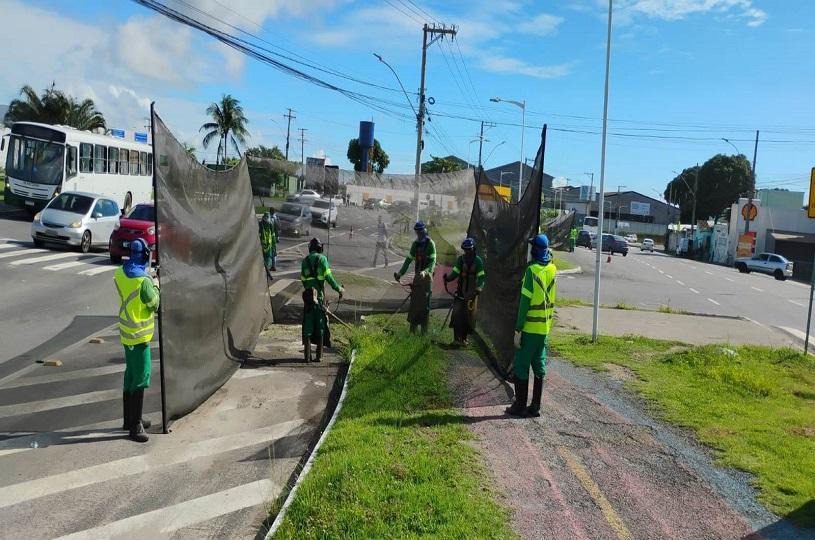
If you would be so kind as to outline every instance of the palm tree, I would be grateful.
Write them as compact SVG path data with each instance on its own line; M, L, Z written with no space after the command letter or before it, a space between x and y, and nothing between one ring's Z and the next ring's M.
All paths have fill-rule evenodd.
M196 157L196 147L184 141L183 146L187 154L191 157L195 159Z
M93 101L89 99L79 102L56 88L53 82L50 87L45 89L41 96L29 85L23 86L20 93L22 99L16 99L11 101L3 122L8 126L17 121L29 121L45 123L66 125L83 130L93 130L107 127L103 114L96 109Z
M213 103L207 108L206 112L213 120L202 125L198 132L206 132L202 142L206 149L214 139L218 138L218 145L217 156L221 163L226 163L227 147L230 142L240 157L240 149L237 143L246 144L246 138L249 134L245 127L248 123L239 100L230 95L224 94L219 103Z

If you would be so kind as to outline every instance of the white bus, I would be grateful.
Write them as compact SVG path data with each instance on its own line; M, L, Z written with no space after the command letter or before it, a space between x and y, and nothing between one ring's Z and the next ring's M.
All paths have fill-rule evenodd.
M582 229L581 230L590 232L592 234L596 235L598 227L598 217L590 216L585 216L583 219Z
M43 208L50 200L63 191L83 191L114 199L125 212L135 203L152 201L153 148L145 142L128 141L123 138L77 130L70 127L17 121L11 128L10 133L2 139L3 150L7 152L5 164L6 183L5 188L5 203L29 210L32 214Z

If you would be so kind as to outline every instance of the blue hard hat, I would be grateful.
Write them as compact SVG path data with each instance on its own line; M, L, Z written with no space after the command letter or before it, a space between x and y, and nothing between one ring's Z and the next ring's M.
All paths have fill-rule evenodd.
M475 240L471 238L467 238L462 242L461 247L464 250L474 250L476 246L475 241Z
M418 220L414 226L414 231L424 231L426 230L426 226L424 222L420 220L419 222Z
M547 234L539 234L534 237L530 238L528 242L530 244L535 248L540 249L549 249L549 240Z
M141 238L138 238L130 243L130 259L135 262L136 261L142 262L148 260L150 250L145 240Z

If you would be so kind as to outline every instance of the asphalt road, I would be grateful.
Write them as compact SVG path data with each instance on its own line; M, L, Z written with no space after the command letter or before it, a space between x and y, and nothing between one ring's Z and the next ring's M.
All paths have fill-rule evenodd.
M681 259L659 253L643 253L634 247L626 257L615 255L610 263L606 263L607 255L603 253L601 275L601 304L609 305L626 304L636 307L654 309L664 306L691 312L745 317L758 324L782 329L803 341L806 326L809 286L795 281L777 281L773 277L757 273L741 274L733 268ZM591 302L593 293L595 252L578 247L575 252L569 256L584 268L582 274L563 276L559 284L559 296L577 298ZM637 329L638 333L647 334L647 329Z

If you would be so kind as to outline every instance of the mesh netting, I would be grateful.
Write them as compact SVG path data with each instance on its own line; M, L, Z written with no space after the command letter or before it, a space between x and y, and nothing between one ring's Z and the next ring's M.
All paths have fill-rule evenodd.
M162 325L161 334L167 419L176 418L191 411L222 385L238 366L237 362L249 356L260 332L271 320L271 311L252 201L252 195L247 164L243 161L233 169L217 172L198 164L177 141L155 112L152 117L154 146L160 266Z
M575 225L575 219L576 213L573 209L573 211L563 214L546 222L541 225L541 232L546 233L550 241L550 246L555 249L568 248L570 237L570 231Z

